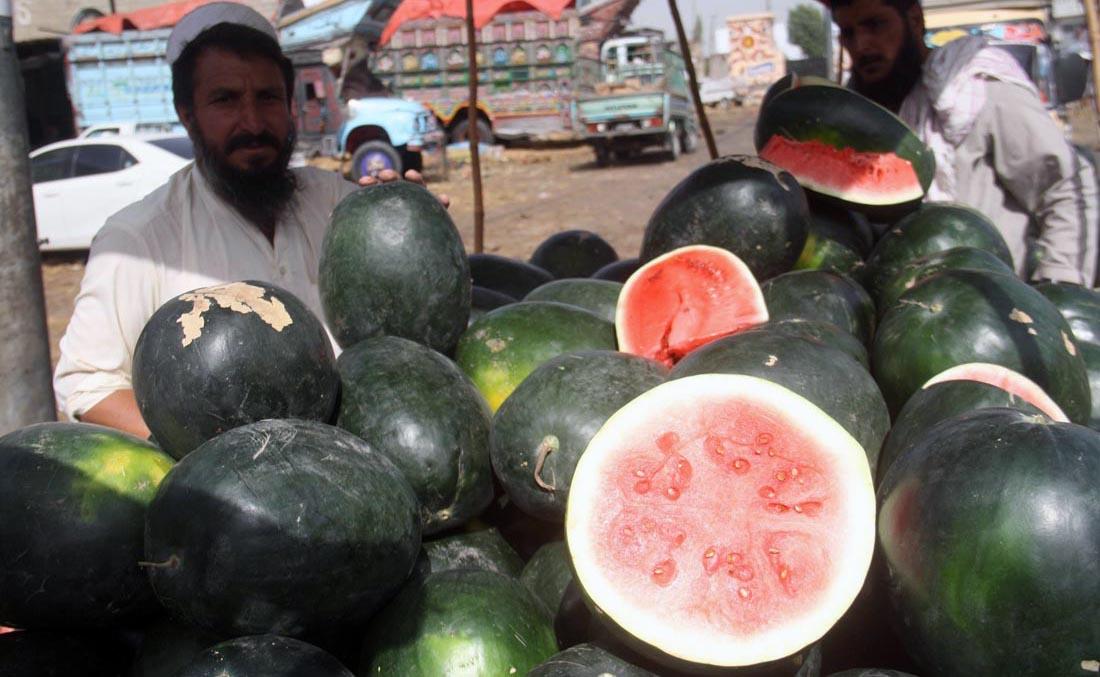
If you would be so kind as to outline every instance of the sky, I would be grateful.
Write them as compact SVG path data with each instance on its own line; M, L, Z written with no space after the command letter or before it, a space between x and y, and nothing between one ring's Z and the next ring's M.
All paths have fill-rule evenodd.
M774 14L777 21L785 23L790 9L800 4L810 4L821 7L817 0L677 0L677 4L685 30L690 39L697 15L702 18L705 35L712 35L713 28L724 24L724 18L731 15L770 12ZM664 30L667 38L674 39L676 35L667 0L641 0L631 17L631 25L635 27L652 27ZM704 50L709 54L712 46L708 42Z

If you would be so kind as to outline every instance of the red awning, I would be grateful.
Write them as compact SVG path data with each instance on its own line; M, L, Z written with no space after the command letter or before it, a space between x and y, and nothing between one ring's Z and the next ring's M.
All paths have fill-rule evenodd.
M185 15L192 10L215 0L183 0L178 2L174 2L129 12L112 14L78 24L71 32L78 34L98 31L118 34L125 30L146 30L173 27Z
M392 36L405 22L419 19L448 17L465 18L465 0L403 0L387 22L381 37L381 44L387 43ZM539 11L555 19L559 18L565 8L572 5L575 0L473 0L475 27L480 28L490 22L497 14L518 11Z

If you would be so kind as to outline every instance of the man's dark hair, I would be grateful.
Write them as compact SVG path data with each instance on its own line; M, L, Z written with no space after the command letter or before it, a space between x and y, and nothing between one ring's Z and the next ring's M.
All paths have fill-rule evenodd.
M171 67L173 96L175 105L190 110L194 103L194 73L198 57L204 48L213 46L233 53L240 57L256 57L267 58L277 65L282 73L286 88L288 108L293 97L294 72L292 63L283 53L278 43L269 36L251 28L224 22L204 31L186 46Z
M907 11L914 6L919 4L919 0L880 0L883 5L892 7L904 16ZM854 0L831 0L829 4L831 8L844 7L851 5Z

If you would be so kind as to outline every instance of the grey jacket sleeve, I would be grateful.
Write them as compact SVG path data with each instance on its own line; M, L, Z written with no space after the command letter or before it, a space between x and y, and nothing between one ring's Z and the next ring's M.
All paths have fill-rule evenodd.
M1100 212L1096 171L1065 139L1062 131L1036 97L1019 86L990 80L987 84L987 103L979 121L989 141L994 172L1005 190L1032 215L1038 226L1036 246L1039 260L1033 276L1091 286L1094 276L1097 257L1097 232L1100 227Z

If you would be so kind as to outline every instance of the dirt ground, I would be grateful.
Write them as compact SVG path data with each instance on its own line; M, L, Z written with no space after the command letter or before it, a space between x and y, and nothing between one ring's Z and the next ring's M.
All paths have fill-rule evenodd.
M609 241L624 258L638 254L645 222L662 197L691 170L709 159L704 144L698 150L671 163L660 153L645 153L636 159L604 168L595 167L593 151L585 145L545 148L492 148L481 161L484 199L484 251L526 259L541 241L559 230L582 229L594 231ZM68 323L84 268L83 255L52 255L43 258L43 272L52 360L55 365L58 358L58 343ZM451 198L450 212L470 252L474 245L473 189L468 160L451 152L445 175L440 156L426 158L424 172L430 188ZM710 118L720 154L752 152L751 135L756 109L732 108L725 110L711 110Z

